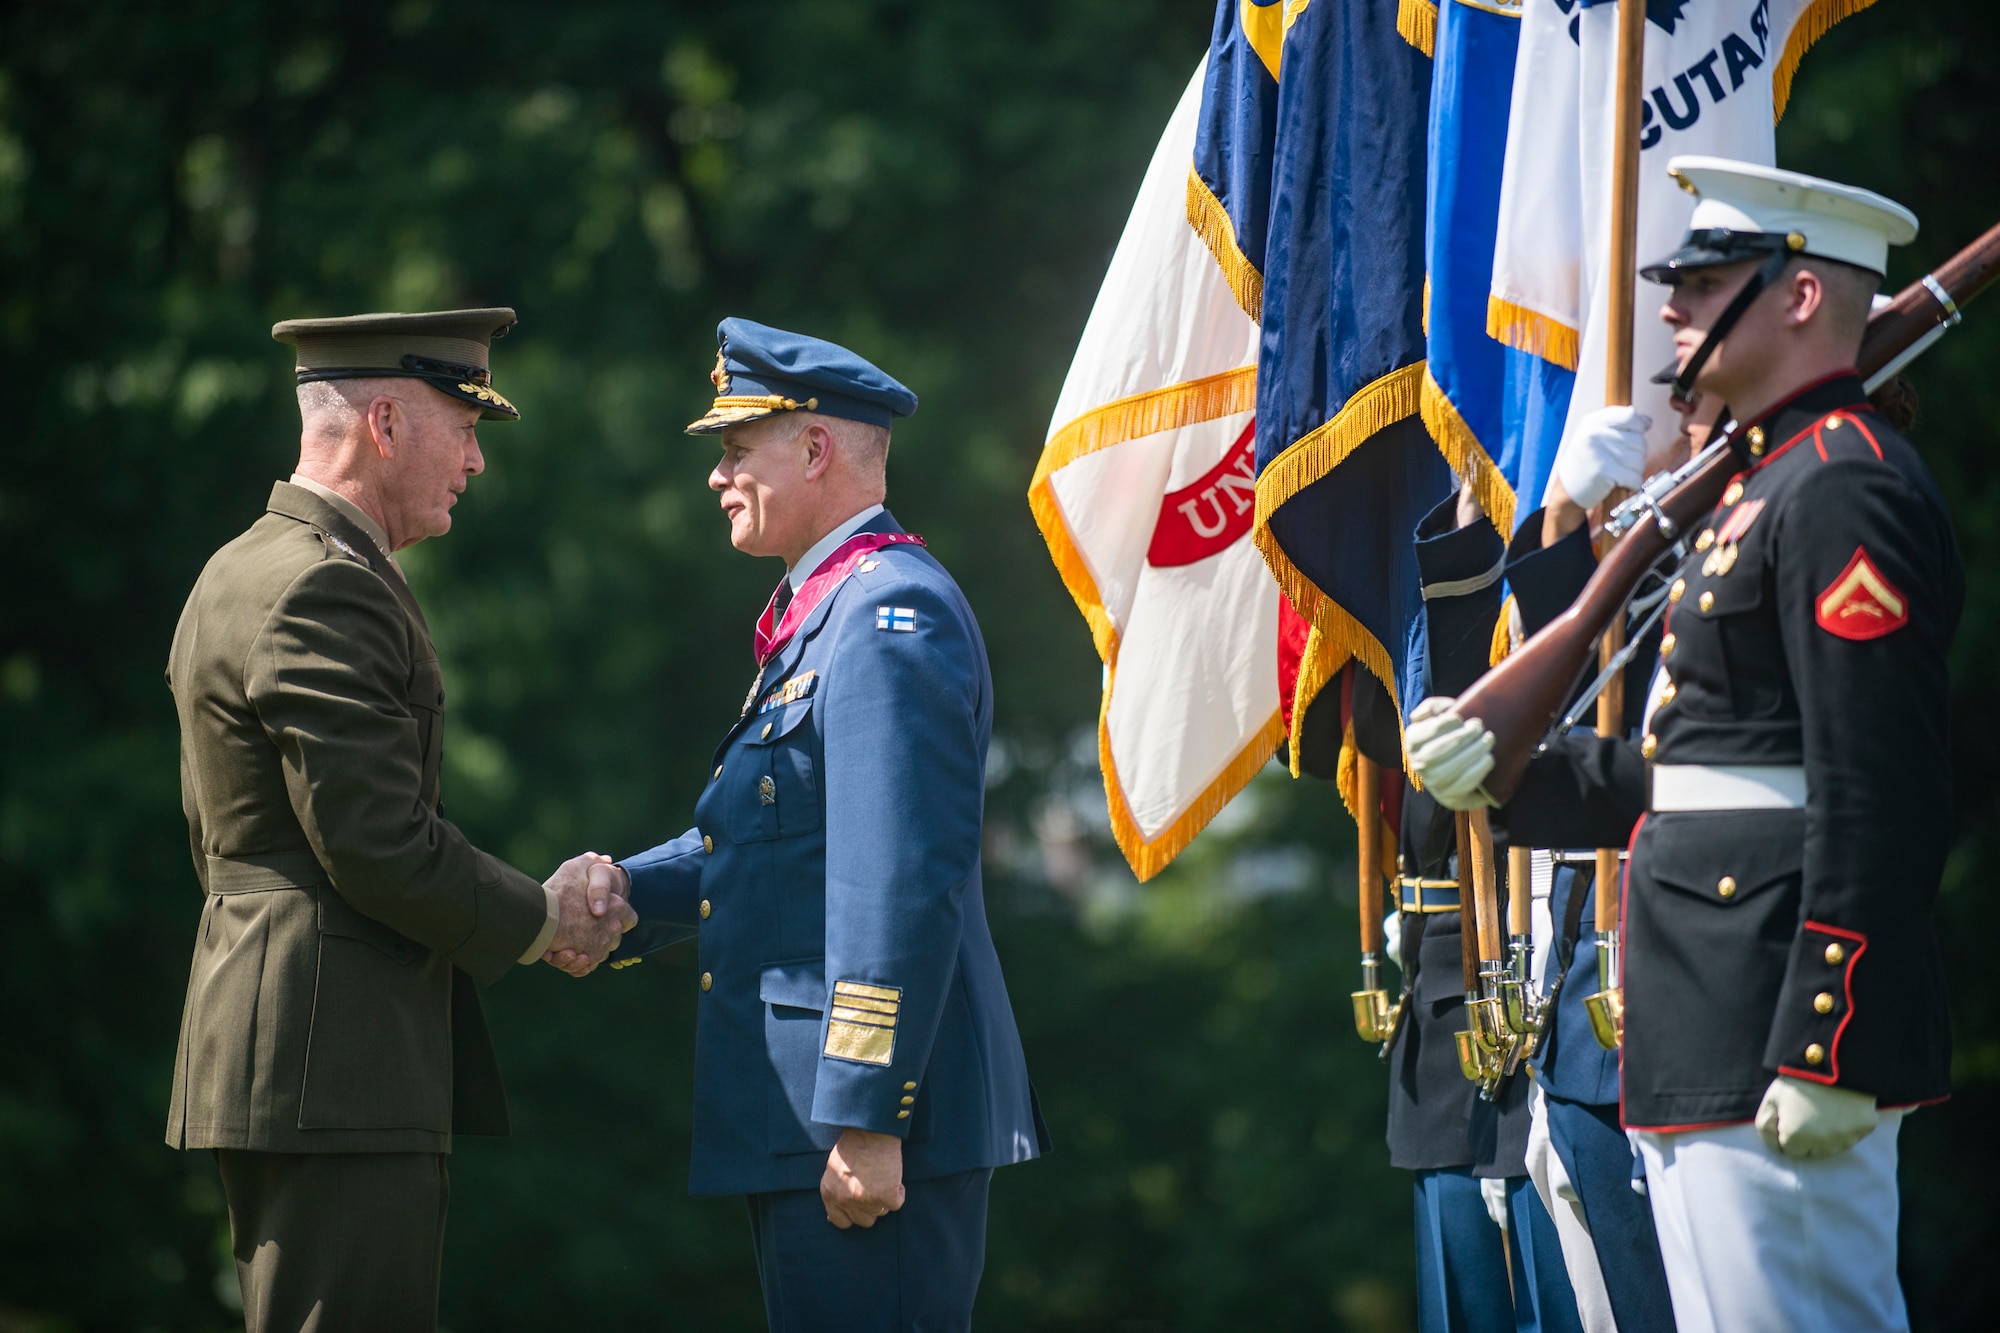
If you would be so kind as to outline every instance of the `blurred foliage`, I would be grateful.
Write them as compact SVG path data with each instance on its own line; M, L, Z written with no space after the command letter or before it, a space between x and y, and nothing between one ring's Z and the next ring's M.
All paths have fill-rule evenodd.
M924 410L897 432L892 501L961 580L986 629L1000 703L989 817L989 906L1058 1152L997 1177L981 1325L1021 1329L1400 1328L1410 1321L1409 1187L1381 1149L1382 1069L1351 1034L1351 836L1329 788L1265 773L1167 875L1141 890L1111 850L1092 740L1099 670L1022 501L1056 389L1160 126L1203 48L1213 7L1201 0L1018 0L1006 5L807 0L740 6L620 3L50 3L0 5L0 328L8 417L0 469L0 892L14 941L0 994L0 1330L220 1329L231 1323L225 1220L211 1163L160 1144L197 898L177 799L174 719L161 675L174 618L205 557L255 518L296 447L288 359L267 332L283 316L494 303L518 306L524 323L496 352L497 379L527 419L487 429L488 460L449 538L405 553L453 680L446 783L451 813L481 844L540 874L583 845L625 853L680 830L749 674L748 623L778 572L734 556L702 484L713 446L678 433L706 402L716 318L735 313L844 340L919 389ZM513 1140L460 1142L444 1284L452 1327L760 1328L743 1206L684 1195L693 1018L688 957L577 983L537 968L488 992L516 1115ZM1982 168L2000 117L1999 16L1970 0L1884 4L1838 27L1806 63L1780 141L1783 161L1879 188L1919 210L1926 232L1891 277L1904 282L2000 217L2000 183ZM1907 1125L1905 1267L1919 1327L1951 1327L1993 1307L2000 1002L1983 986L2000 788L1961 728L1960 826L1942 902L1959 1028L1958 1098ZM2000 418L2000 319L1980 311L1913 374L1929 405L1917 435L1954 503L1973 584L1955 667L1960 717L1978 719L1995 683L2000 513L1986 424Z

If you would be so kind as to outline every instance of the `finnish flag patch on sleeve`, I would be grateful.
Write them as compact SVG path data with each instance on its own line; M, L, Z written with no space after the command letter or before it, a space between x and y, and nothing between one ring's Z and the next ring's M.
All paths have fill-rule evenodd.
M882 605L877 608L875 627L878 630L908 632L914 632L916 628L916 616L913 608Z

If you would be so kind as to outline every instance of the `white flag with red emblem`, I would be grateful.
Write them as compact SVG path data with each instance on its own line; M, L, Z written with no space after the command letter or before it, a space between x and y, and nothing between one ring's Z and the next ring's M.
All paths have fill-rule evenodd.
M1282 594L1250 538L1255 511L1253 410L1259 330L1239 306L1206 245L1187 221L1186 190L1203 88L1198 68L1156 149L1065 382L1028 498L1064 581L1088 621L1105 668L1098 746L1114 835L1141 880L1163 869L1269 758L1285 735L1278 682Z

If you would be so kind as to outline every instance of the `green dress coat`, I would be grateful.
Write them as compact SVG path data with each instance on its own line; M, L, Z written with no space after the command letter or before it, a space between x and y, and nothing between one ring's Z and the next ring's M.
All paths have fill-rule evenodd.
M506 1134L506 1098L474 984L494 981L535 942L548 916L542 885L475 847L437 811L445 690L427 626L399 571L359 527L309 490L279 482L261 519L210 559L183 609L167 674L180 720L182 789L194 866L205 893L182 1022L167 1131L170 1146L286 1152L445 1152L457 1133Z

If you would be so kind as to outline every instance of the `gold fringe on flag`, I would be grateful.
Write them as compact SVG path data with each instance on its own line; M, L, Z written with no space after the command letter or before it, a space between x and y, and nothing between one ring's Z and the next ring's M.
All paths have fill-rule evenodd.
M1333 418L1293 443L1266 466L1257 482L1254 539L1287 598L1312 627L1307 649L1329 660L1345 657L1357 659L1382 682L1400 713L1401 705L1391 659L1381 642L1347 611L1298 570L1270 533L1269 520L1280 506L1329 473L1366 440L1391 425L1418 412L1426 364L1421 361L1388 373L1355 393ZM1295 692L1294 717L1299 717L1312 700L1301 690ZM1302 661L1301 684L1307 680Z
M1301 731L1306 710L1322 690L1351 659L1349 655L1332 646L1317 628L1311 628L1302 657L1294 689L1288 751L1291 777L1301 777L1300 761L1302 740Z
M1805 53L1839 21L1875 4L1875 0L1812 0L1796 20L1787 39L1783 53L1773 75L1773 101L1774 123L1782 118L1788 105L1797 68Z
M1044 448L1029 489L1029 504L1059 573L1088 624L1106 672L1098 731L1099 753L1115 840L1139 879L1145 881L1163 870L1271 757L1286 734L1281 711L1276 711L1190 804L1162 832L1149 841L1132 815L1111 752L1107 722L1119 647L1118 630L1104 606L1098 586L1054 496L1050 478L1062 468L1094 452L1145 436L1255 409L1255 365L1120 398L1083 414L1054 433Z
M1438 0L1400 0L1396 26L1399 35L1427 56L1433 56L1439 19Z
M1117 635L1093 576L1065 521L1051 489L1052 474L1089 453L1149 435L1255 409L1255 365L1251 365L1111 401L1069 422L1051 436L1042 453L1028 491L1029 504L1063 581L1089 625L1100 659L1109 665L1116 660Z
M1392 424L1419 412L1425 362L1419 361L1386 374L1356 391L1330 420L1296 440L1266 466L1258 478L1255 523L1261 541L1271 514L1305 488L1325 476L1366 440ZM1305 608L1296 597L1293 602L1303 616ZM1317 619L1307 614L1308 621L1317 625Z
M1489 651L1489 666L1498 666L1513 650L1512 621L1517 609L1516 597L1510 593L1501 607L1491 639Z
M1255 736L1160 834L1148 841L1127 805L1109 742L1108 708L1113 686L1108 678L1102 698L1098 731L1099 753L1115 840L1140 882L1148 881L1166 867L1271 758L1285 734L1282 710L1274 711Z
M1504 344L1574 371L1579 359L1579 331L1553 318L1491 294L1488 303L1487 332L1489 336Z
M1240 249L1232 221L1223 205L1197 171L1191 166L1187 185L1187 217L1190 225L1210 250L1239 305L1252 321L1261 324L1262 275Z
M1503 537L1511 537L1518 497L1441 386L1436 383L1426 368L1422 384L1420 412L1426 427L1448 463L1461 478L1469 478L1483 511Z

